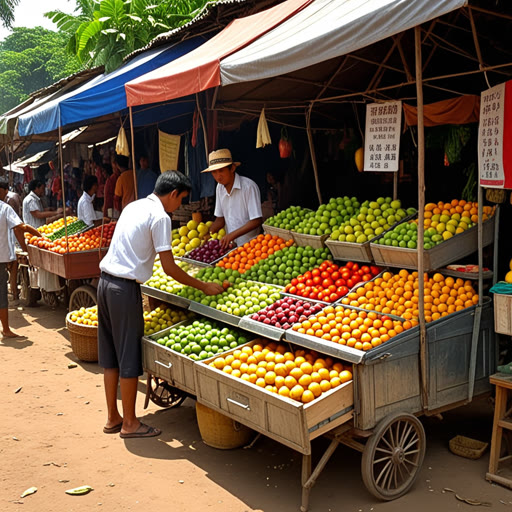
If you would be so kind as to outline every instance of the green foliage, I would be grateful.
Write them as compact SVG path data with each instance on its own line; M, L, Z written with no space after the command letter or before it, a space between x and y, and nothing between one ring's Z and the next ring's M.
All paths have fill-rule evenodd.
M68 15L58 11L53 11L46 14L57 26L62 31L68 34L68 50L77 57L85 67L104 65L107 72L113 71L121 64L125 56L149 43L153 38L162 33L178 27L193 19L206 4L208 0L163 0L156 2L152 0L102 0L98 2L87 0L79 0L76 16Z
M6 112L28 97L29 94L79 70L80 66L78 60L67 53L65 48L68 38L65 34L53 32L39 27L31 29L27 28L14 28L12 34L0 43L0 89L2 93L0 97L0 113Z
M10 27L14 19L14 10L15 6L19 3L19 0L0 0L0 22L6 27Z

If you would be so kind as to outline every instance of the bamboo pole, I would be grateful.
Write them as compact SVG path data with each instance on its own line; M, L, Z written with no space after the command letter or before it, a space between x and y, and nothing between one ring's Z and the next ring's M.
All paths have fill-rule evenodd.
M313 106L312 102L306 112L306 122L308 141L310 150L310 154L313 168L315 180L316 190L319 202L319 204L322 204L322 198L319 181L318 171L315 151L313 139L311 129L310 123L311 113Z
M60 165L61 183L63 206L63 213L64 223L66 242L66 251L69 252L69 245L67 228L66 209L65 186L64 174L63 167L64 167L63 162L62 137L62 128L59 122L58 137L59 135L59 159Z
M420 364L422 404L424 409L428 408L428 349L426 335L426 327L424 311L424 237L424 217L425 195L424 156L424 129L423 106L422 69L421 38L421 29L417 25L414 30L415 34L416 87L417 97L418 139L418 245L417 249L418 253L418 280L419 285L418 290L419 294L418 301L420 336Z
M468 9L471 26L473 39L475 47L475 51L476 51L480 69L484 68L484 63L478 39L478 35L477 33L476 26L472 12L471 6L468 6ZM486 72L484 72L484 76L488 87L491 88Z
M130 125L131 138L132 154L132 169L134 185L134 192L135 198L137 201L138 197L137 186L136 167L135 150L134 131L133 122L132 108L130 105L129 109Z

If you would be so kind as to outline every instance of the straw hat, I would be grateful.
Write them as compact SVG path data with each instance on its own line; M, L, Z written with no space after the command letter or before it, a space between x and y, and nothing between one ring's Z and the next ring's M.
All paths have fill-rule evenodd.
M233 162L231 153L229 149L220 149L215 151L214 151L209 154L209 167L201 172L210 172L233 164L238 167L240 164L240 162Z

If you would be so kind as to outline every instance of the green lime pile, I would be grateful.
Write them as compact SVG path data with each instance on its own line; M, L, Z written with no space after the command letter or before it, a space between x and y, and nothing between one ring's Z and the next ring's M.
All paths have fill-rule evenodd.
M327 248L319 249L314 249L309 246L303 247L299 247L291 246L276 252L252 267L243 275L243 278L269 284L284 286L289 283L292 279L318 266L324 261L328 259L332 259L332 256Z
M412 208L407 210L403 209L400 200L394 200L390 197L380 197L375 201L366 201L362 203L358 214L352 217L335 228L331 234L330 239L345 242L357 243L362 244L380 235L387 230L393 225L400 221L410 214L416 213L416 210Z
M312 210L298 206L292 206L267 219L265 222L266 225L284 229L291 230L297 226L308 215L313 212Z
M418 238L417 231L417 226L416 222L412 221L408 223L403 223L397 226L392 230L384 234L384 236L375 242L381 245L413 249L417 249L417 242ZM443 235L438 232L436 228L427 228L424 232L424 242L423 246L426 250L430 249L444 241Z
M196 289L191 287L186 287L179 291L179 295L188 299L202 304L226 313L240 317L246 315L254 313L272 304L280 298L280 290L272 286L250 281L239 280L241 281L235 284L219 295L212 296L208 296Z
M187 311L177 308L171 308L164 304L161 305L150 312L144 312L144 335L150 335L163 330L187 319L191 315Z
M239 282L241 282L241 274L236 270L231 269L227 269L220 267L203 267L196 275L195 277L200 280L206 282L214 282L218 284L226 286L228 285L230 286Z
M153 266L153 273L150 279L144 284L146 285L160 290L169 293L175 294L185 286L166 274L162 267L159 257L157 257ZM177 261L177 265L190 275L194 276L199 272L200 268L187 262Z
M67 226L67 235L70 236L76 234L80 232L88 227L86 223L82 220L78 220L72 223ZM66 228L63 226L47 237L52 241L56 240L65 236L66 234Z
M156 340L158 343L187 356L194 360L202 360L222 353L232 349L249 341L247 334L242 331L235 329L226 327L212 320L201 318L187 325L182 325L171 330L164 336Z
M347 196L336 198L331 198L327 204L321 204L317 211L312 212L299 222L293 231L301 234L320 235L330 234L336 226L340 225L359 213L360 204L355 196L351 198Z

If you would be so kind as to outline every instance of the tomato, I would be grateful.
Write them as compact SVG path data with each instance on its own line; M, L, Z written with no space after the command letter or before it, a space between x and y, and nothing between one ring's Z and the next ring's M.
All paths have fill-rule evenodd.
M305 277L301 275L301 277L300 275L297 279L299 283L304 283L306 279L305 278Z
M308 271L303 274L305 279L308 280L312 278L312 275L311 271Z
M327 269L329 265L329 262L327 261L325 261L318 267L320 271L323 271Z
M297 278L294 278L292 279L290 284L294 286L296 286L298 283L299 282Z
M314 284L313 279L309 278L310 279L307 279L305 284L307 285L305 286L312 286Z
M295 286L293 286L289 288L289 293L294 294L298 293L297 292L297 287Z
M351 268L352 272L357 272L359 269L359 264L357 263L353 263L352 267Z
M340 279L341 275L339 271L337 270L331 274L331 279L333 279L333 281Z
M320 270L317 268L316 268L312 270L311 273L312 276L319 276L320 274Z
M353 280L351 281L355 284L359 283L361 280L361 276L358 274L354 274L351 279Z
M340 298L337 293L331 293L329 296L329 298L330 302L334 302L336 301Z
M353 287L355 284L352 280L351 278L347 280L347 285L349 289L353 288Z
M352 274L349 270L345 271L341 274L342 279L344 279L346 281L351 278Z
M373 276L379 275L380 271L379 267L375 266L371 266L370 269Z
M337 287L333 284L328 287L328 291L331 293L333 293L337 291Z
M329 278L330 276L329 272L326 270L324 270L321 274L321 278L324 279Z
M371 280L372 276L370 274L366 274L362 276L362 281L366 282Z
M349 288L346 286L341 286L337 291L337 292L339 296L343 296L347 294L349 292Z
M341 267L339 269L340 274L344 272L350 271L349 270L349 268L345 266Z
M351 269L354 265L354 263L350 261L348 262L347 262L345 266L349 269Z
M322 278L318 275L316 275L313 279L313 284L317 285L321 283L322 282Z
M328 278L322 281L322 287L325 289L329 288L329 286L333 285L333 283L332 279Z
M364 274L367 274L371 272L370 267L366 265L364 265L361 267L361 271L362 270Z
M315 300L318 298L318 294L317 292L313 292L309 294L308 297Z
M306 285L302 282L298 284L297 287L298 290L304 290L305 286Z
M337 279L335 282L335 284L338 288L346 285L346 280L344 279Z

